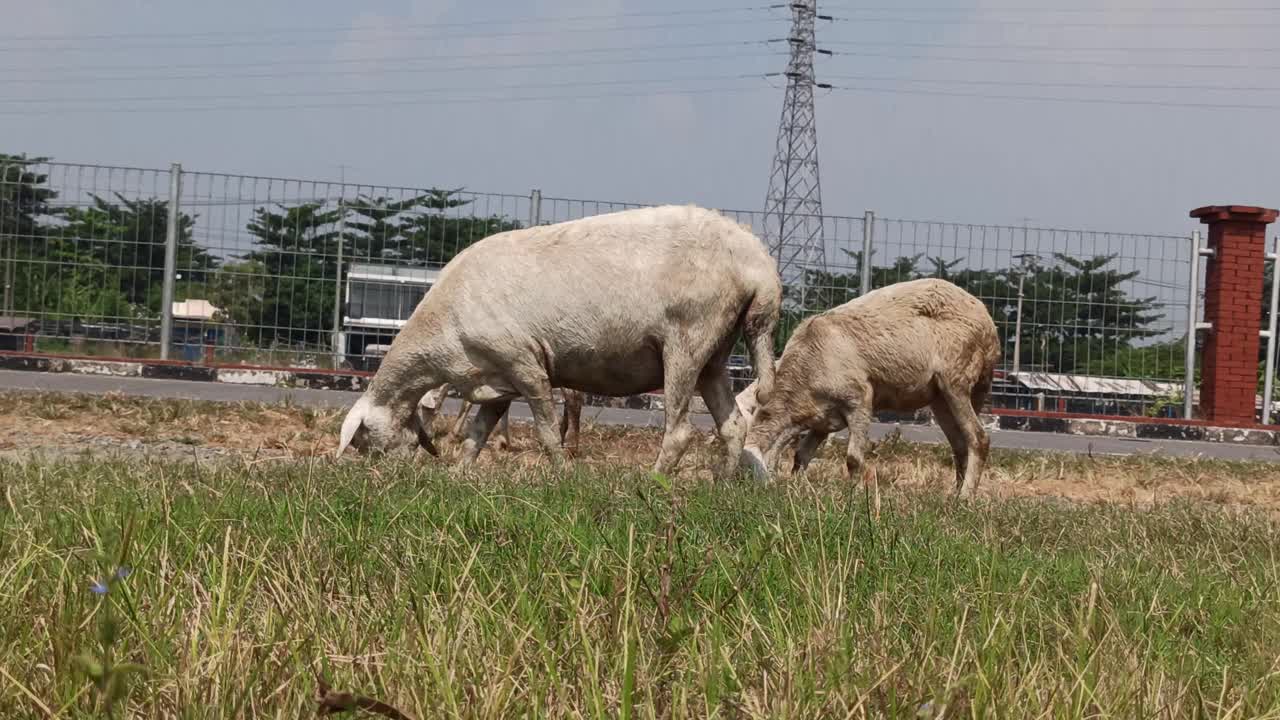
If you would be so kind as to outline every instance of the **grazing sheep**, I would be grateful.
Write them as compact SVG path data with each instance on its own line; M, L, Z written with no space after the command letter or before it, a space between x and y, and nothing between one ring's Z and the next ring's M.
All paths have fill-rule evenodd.
M956 469L956 489L962 497L975 492L989 451L989 439L977 416L989 391L1000 353L996 327L986 307L976 297L947 281L930 278L893 284L805 320L797 327L778 361L773 393L754 410L743 455L759 479L766 479L780 449L804 435L796 450L795 470L803 470L828 434L846 428L850 431L845 463L851 477L856 477L863 461L867 433L873 411L913 411L928 405L951 445Z
M745 424L735 404L726 364L739 331L747 336L754 364L762 369L757 392L766 401L773 383L772 334L778 318L782 291L775 261L749 229L716 212L692 206L664 206L605 214L578 220L499 233L477 242L453 258L395 339L369 387L343 421L338 453L350 445L359 451L390 450L417 442L431 453L436 451L425 428L431 414L414 412L425 391L447 383L468 400L482 406L463 445L461 463L472 463L513 398L521 395L529 402L540 444L556 461L563 457L554 432L553 386L618 397L662 389L666 406L666 430L654 470L670 474L677 465L695 431L688 417L688 403L696 389L703 397L727 448L722 473L733 472L740 458Z

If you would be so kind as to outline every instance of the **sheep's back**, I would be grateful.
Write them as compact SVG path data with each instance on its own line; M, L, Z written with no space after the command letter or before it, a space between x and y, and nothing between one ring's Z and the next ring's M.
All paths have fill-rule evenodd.
M961 384L974 383L999 352L995 326L986 307L971 294L949 282L930 278L889 285L814 317L798 329L792 343L805 347L806 365L820 365L802 373L814 377L864 376L878 387L896 387L909 395L926 392L927 385L937 373L945 373ZM780 362L785 363L791 344Z
M687 206L667 206L590 217L581 220L495 234L469 247L450 262L401 332L420 338L422 354L455 354L471 348L538 350L552 369L574 365L607 367L619 363L653 365L666 343L728 332L759 288L778 288L776 265L761 242L744 227L713 211ZM652 376L652 369L637 368L637 375Z

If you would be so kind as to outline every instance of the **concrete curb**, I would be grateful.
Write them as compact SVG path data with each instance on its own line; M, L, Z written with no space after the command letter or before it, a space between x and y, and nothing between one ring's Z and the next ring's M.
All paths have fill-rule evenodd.
M200 366L186 363L55 357L19 354L0 354L0 368L13 370L213 382L243 385L362 392L371 376L367 373L294 370L272 368ZM1080 418L1070 417L987 413L980 417L987 429L1068 434L1082 436L1215 442L1241 445L1280 446L1280 431L1267 428L1236 428L1207 426L1202 423L1148 422L1138 419ZM665 407L661 394L613 397L588 394L585 400L587 406L659 411ZM877 421L912 425L933 425L931 415L927 410L909 414L881 413ZM694 396L690 412L706 414L707 410L701 398Z

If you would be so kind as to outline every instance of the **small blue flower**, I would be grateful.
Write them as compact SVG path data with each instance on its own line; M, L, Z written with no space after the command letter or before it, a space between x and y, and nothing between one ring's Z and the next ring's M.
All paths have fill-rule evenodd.
M91 592L100 595L105 595L109 589L107 585L98 581L94 581L90 588Z

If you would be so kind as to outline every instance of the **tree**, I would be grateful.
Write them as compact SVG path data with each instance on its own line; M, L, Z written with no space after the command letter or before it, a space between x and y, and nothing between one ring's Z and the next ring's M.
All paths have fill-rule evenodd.
M1105 255L1083 260L1060 253L1052 253L1053 264L1044 264L1033 258L1024 269L1010 273L1010 285L1016 288L1016 274L1021 271L1025 276L1022 328L1022 366L1056 372L1084 372L1092 360L1104 358L1132 347L1136 341L1161 335L1161 331L1149 327L1161 319L1154 297L1130 297L1120 286L1139 275L1139 271L1121 272L1107 267L1117 256ZM1016 289L1012 299L1016 311Z
M52 313L77 318L135 318L138 312L120 292L120 271L102 261L79 253L75 243L67 239L68 228L53 226L63 211L53 205L59 194L47 186L48 176L33 167L49 161L47 157L30 158L0 153L0 280L5 288L0 304L0 314L39 314Z
M58 196L55 191L47 187L48 175L33 170L33 166L49 161L46 157L29 158L0 153L0 282L3 286L3 294L0 298L0 314L12 314L18 309L34 311L42 308L32 302L34 268L30 264L43 237L42 218L50 213L52 201Z
M310 202L291 207L276 205L280 209L257 208L247 227L248 232L255 237L256 248L243 259L261 265L268 278L257 312L252 312L245 333L258 343L289 342L321 343L326 330L330 327L336 269L336 253L339 236L335 226L342 212L337 209L323 209L323 203Z
M152 199L129 200L116 193L117 204L91 194L92 206L72 207L59 212L68 224L57 232L56 237L74 245L74 254L88 264L97 264L111 270L121 292L129 302L144 307L153 315L159 315L163 287L168 217L168 200ZM192 233L195 217L179 212L178 219L175 266L185 286L204 284L218 263L218 259L193 241Z
M497 215L484 217L464 216L447 212L468 206L472 201L455 197L457 191L430 190L422 195L405 200L393 201L386 198L362 197L353 202L344 203L345 217L346 256L386 261L419 266L443 266L465 248L489 235L522 227L519 223Z
M485 217L458 216L449 212L467 206L472 201L455 197L456 192L434 190L404 200L364 196L337 204L313 202L291 207L258 208L247 229L255 238L255 248L242 259L259 264L267 278L259 311L248 329L251 337L260 342L279 341L321 343L332 330L334 285L338 277L339 246L345 266L354 260L418 266L445 264L470 244L495 233L521 227L517 222L496 215Z
M223 263L209 280L205 291L209 302L222 310L222 316L216 319L250 331L261 323L263 307L267 297L268 287L275 281L268 274L264 264L256 259ZM250 332L251 337L258 337L255 333Z
M957 269L965 259L927 258L933 269L923 273L918 266L923 254L897 257L890 265L871 267L872 288L923 277L938 277L949 280L979 298L987 307L1001 334L1006 362L1012 361L1014 329L1016 325L1018 277L1023 274L1024 296L1022 315L1021 366L1058 372L1087 372L1101 362L1135 349L1134 342L1162 334L1150 327L1161 319L1154 298L1131 298L1120 286L1139 274L1109 269L1116 256L1099 256L1083 260L1055 252L1048 263L1036 259L1020 269ZM861 252L845 251L854 270L846 274L806 270L806 308L816 312L842 304L859 296ZM1158 377L1169 376L1172 366L1114 361L1113 369L1148 368ZM799 287L786 288L788 298L799 300ZM799 322L799 317L783 319L792 322L787 333ZM1133 357L1155 357L1155 353Z
M803 307L810 312L817 312L841 305L858 297L861 289L862 251L843 250L853 269L848 273L834 273L809 269L804 270L804 286L784 286L784 297L800 304L803 293ZM871 266L871 288L882 287L895 283L920 277L917 266L922 254L911 256L900 256L889 266Z

